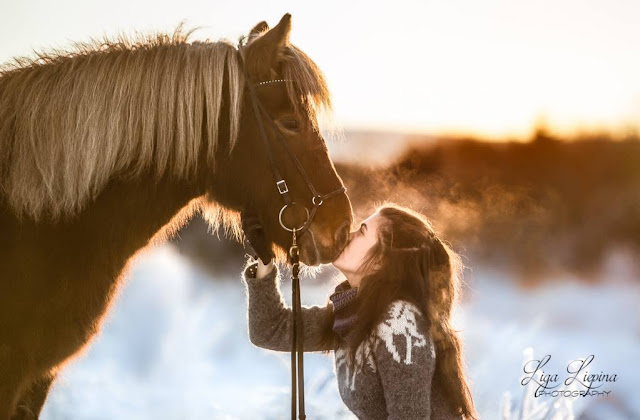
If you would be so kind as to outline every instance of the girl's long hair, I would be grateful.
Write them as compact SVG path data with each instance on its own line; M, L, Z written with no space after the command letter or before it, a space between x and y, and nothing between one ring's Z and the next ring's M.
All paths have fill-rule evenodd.
M477 418L470 390L465 377L462 358L462 343L451 324L452 309L457 297L462 280L463 265L459 255L436 235L431 224L425 216L409 208L393 203L384 203L375 208L381 217L378 229L378 241L369 251L357 273L363 273L356 302L358 316L347 338L347 362L354 367L356 350L369 336L376 325L382 321L388 307L394 301L400 299L414 303L428 320L430 334L436 347L436 365L432 384L441 390L453 412L469 418ZM330 325L326 325L326 340L335 344L334 348L340 344Z

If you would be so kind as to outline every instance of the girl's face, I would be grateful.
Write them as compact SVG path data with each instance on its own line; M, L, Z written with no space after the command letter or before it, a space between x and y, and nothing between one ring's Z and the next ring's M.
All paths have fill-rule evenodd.
M349 242L337 259L331 263L347 276L354 273L361 265L365 256L372 246L377 243L377 230L382 217L376 212L362 222L359 229L350 233Z

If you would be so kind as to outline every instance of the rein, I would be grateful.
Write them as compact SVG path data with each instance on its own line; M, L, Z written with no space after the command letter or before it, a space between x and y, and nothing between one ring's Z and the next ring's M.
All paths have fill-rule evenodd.
M299 248L297 242L298 233L307 229L320 205L327 199L346 192L347 188L343 185L332 192L322 195L318 193L300 161L290 148L277 125L257 96L255 88L267 84L287 81L282 79L265 81L252 84L248 76L243 56L242 39L238 45L238 56L245 78L247 88L261 138L265 146L272 173L276 181L276 186L285 203L278 214L279 222L282 228L292 233L292 244L289 250L288 254L292 277L292 313L293 317L292 328L291 369L291 420L296 419L296 398L299 412L299 419L306 419L304 404L304 363L303 350L303 325L300 295L299 268ZM268 122L276 136L296 166L313 195L311 214L306 206L299 204L292 200L286 181L281 175L274 160L271 148L264 124L264 119ZM289 228L283 221L284 210L295 205L302 205L306 212L306 221L299 227Z

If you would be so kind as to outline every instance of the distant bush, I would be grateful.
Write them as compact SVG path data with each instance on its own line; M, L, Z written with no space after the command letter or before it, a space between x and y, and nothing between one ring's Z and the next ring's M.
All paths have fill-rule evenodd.
M533 141L525 143L517 142L493 143L467 139L443 139L428 143L414 142L397 161L384 168L371 168L355 165L336 165L348 188L354 209L359 216L367 217L375 201L387 200L395 201L421 211L433 220L439 233L475 263L496 264L515 270L521 280L534 281L553 271L571 271L586 278L595 273L609 250L617 246L625 247L635 254L640 251L640 142L636 137L617 142L604 138L586 138L573 141L561 141L539 132Z
M585 280L596 274L608 252L618 246L640 257L640 142L635 136L616 142L607 137L590 136L562 142L540 129L531 142L489 142L466 138L442 138L435 141L413 141L398 159L385 167L373 167L357 164L336 163L336 167L346 185L357 217L364 218L373 210L373 203L385 200L394 201L421 211L433 221L438 232L463 255L467 266L482 264L511 270L520 281L534 283L553 273L570 272ZM213 275L236 272L240 269L244 252L242 246L207 232L205 223L195 218L176 238L175 243L180 250L208 269Z

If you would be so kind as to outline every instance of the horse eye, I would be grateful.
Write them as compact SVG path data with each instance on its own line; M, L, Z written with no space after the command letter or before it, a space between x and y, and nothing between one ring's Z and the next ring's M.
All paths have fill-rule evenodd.
M295 130L299 129L299 122L300 121L291 119L289 120L281 120L281 124L287 129L291 130Z

